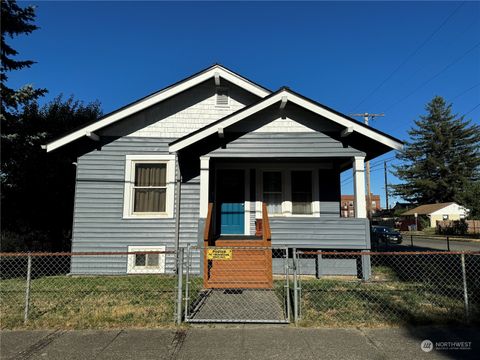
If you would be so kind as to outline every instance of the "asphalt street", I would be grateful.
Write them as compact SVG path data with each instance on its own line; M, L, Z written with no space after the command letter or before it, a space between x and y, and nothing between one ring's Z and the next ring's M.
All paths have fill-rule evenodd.
M416 236L413 236L413 244L414 248L412 250L432 249L433 250L447 250L447 242L445 238L441 239L434 239ZM450 240L450 251L480 251L480 241L466 241ZM404 235L402 245L392 245L387 248L393 249L398 248L402 250L406 247L411 248L411 239L409 235Z

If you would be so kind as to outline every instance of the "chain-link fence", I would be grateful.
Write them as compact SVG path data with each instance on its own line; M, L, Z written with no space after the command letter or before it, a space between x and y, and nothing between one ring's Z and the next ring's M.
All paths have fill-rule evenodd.
M155 326L161 324L172 323L175 319L175 308L177 296L177 278L174 273L152 273L166 270L162 267L165 256L176 256L170 252L155 252L113 253L64 253L0 254L0 310L2 314L1 328L16 328L22 326L33 328L103 328L123 326Z
M409 324L456 323L480 320L480 253L440 252L372 252L368 253L338 252L297 251L296 258L294 303L296 321L301 324L331 326ZM342 274L349 268L359 269L363 258L370 261L371 273L367 281L361 279L360 274L331 276L313 275L304 269L306 261L315 261L322 268L336 269L337 274Z
M185 285L185 322L250 322L273 323L286 323L290 321L290 303L288 249L282 248L237 246L232 248L224 247L192 248L187 250L185 263L186 267L187 281ZM191 261L196 258L201 260L203 272L198 271Z
M181 248L178 253L178 262L176 267L177 253L168 251L127 252L123 253L64 253L0 254L0 298L1 328L74 328L149 327L185 322L255 322L286 323L292 320L301 325L342 326L454 323L480 321L480 252L327 252L265 247L237 247Z

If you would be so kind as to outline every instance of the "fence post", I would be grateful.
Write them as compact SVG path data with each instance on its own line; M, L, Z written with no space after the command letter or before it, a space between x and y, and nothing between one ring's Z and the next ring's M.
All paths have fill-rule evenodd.
M412 234L410 235L411 241L411 247L415 246L413 244L413 235Z
M468 323L469 321L469 308L468 297L467 280L466 275L465 258L464 254L461 254L461 262L462 272L463 282L464 298L465 312L465 316Z
M290 291L290 287L289 280L290 282L289 275L289 251L288 246L285 250L285 273L286 277L285 292L286 296L287 316L287 320L290 324L291 312Z
M297 259L297 249L293 248L292 258L293 262L293 268L294 288L294 321L296 326L298 323L299 318L298 299L298 280L297 276L298 276L297 272L298 268Z
M185 289L185 300L184 307L185 317L185 321L188 317L189 297L189 281L190 261L190 245L189 243L187 247L186 262L186 270Z
M32 260L30 252L28 255L27 270L26 286L25 297L24 319L24 324L26 324L28 320L29 310L30 300L30 296L31 276L31 266Z
M178 282L177 287L177 317L176 321L178 325L181 324L182 320L182 302L183 280L183 261L184 257L183 256L184 250L183 248L179 248L177 257L178 261L177 268L177 278Z
M447 250L450 251L450 249L449 236L446 237L447 243Z

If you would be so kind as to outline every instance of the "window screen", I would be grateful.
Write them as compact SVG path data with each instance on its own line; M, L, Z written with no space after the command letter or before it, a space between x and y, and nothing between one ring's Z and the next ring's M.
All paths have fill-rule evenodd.
M267 206L268 213L271 215L278 214L282 213L282 172L263 172L263 199Z
M134 213L151 213L166 212L166 163L137 163L135 166L135 179L133 188L134 194Z
M312 171L292 171L291 174L292 203L292 214L312 214Z

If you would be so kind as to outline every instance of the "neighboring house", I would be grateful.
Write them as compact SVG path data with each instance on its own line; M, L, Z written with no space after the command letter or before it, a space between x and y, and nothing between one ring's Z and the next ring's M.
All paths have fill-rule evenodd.
M75 143L84 149L78 158L77 165L72 251L126 251L171 250L189 245L203 245L205 223L211 209L214 237L209 246L217 246L228 237L248 242L258 231L262 218L262 202L266 203L270 221L272 246L317 249L362 251L370 249L369 223L366 217L364 172L364 162L403 146L401 141L301 95L285 87L273 92L219 65L214 65L190 77L113 112L44 146L48 152ZM175 255L95 257L83 256L72 259L71 272L75 274L90 273L118 274L123 273L172 272L175 268ZM340 172L353 170L355 195L355 218L340 218ZM358 274L356 259L317 259L331 264L334 273ZM202 272L203 256L195 256L192 266ZM368 256L362 264L363 273L368 272ZM314 258L312 272L317 271Z
M447 202L449 203L444 203L428 204L422 205L409 210L401 214L402 217L407 217L411 218L415 216L416 213L418 217L423 216L429 218L430 227L436 227L437 221L450 220L456 220L463 219L467 217L470 210L454 202Z
M355 217L355 208L354 204L355 200L355 195L341 195L341 217ZM372 215L382 210L380 200L380 195L376 195L372 194L371 197L371 205ZM365 200L368 205L368 199L366 195Z

